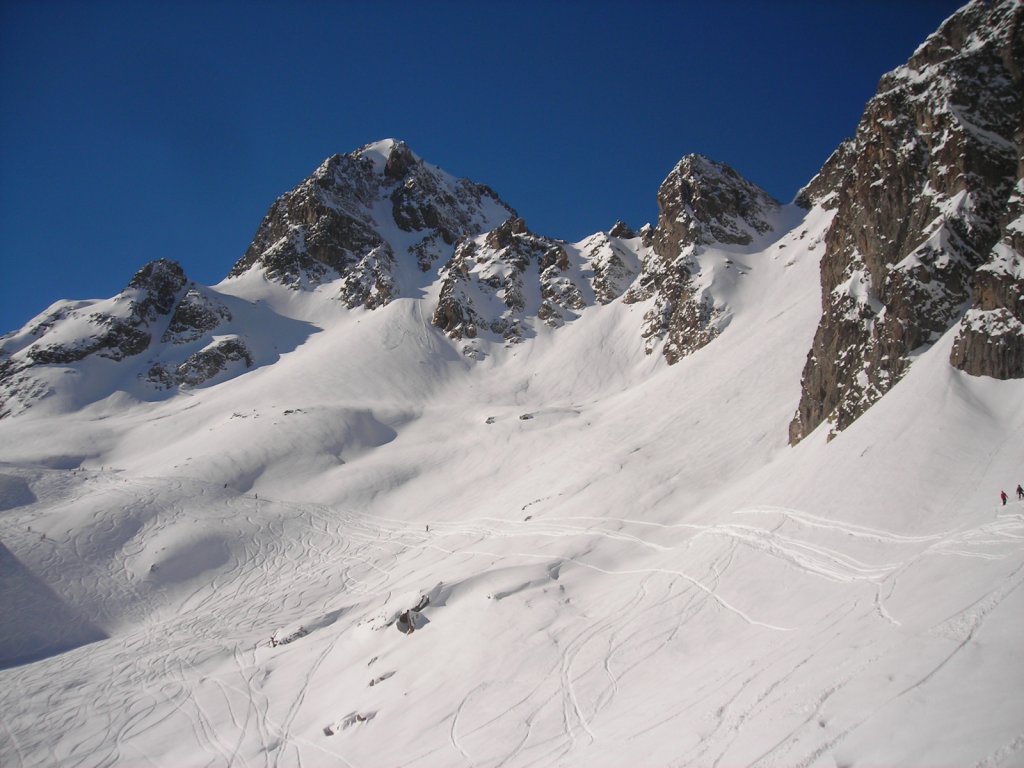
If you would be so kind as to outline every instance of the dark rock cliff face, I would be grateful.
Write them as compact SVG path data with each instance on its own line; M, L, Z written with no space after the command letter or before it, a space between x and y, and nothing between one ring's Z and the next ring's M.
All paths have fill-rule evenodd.
M462 237L486 231L515 213L488 188L463 179L457 180L418 159L404 143L388 141L369 146L352 153L330 157L310 177L273 203L248 249L229 274L236 277L259 265L267 277L293 288L305 288L340 279L340 299L348 306L379 307L389 302L399 291L394 278L396 259L412 257L424 272L442 258L450 258L455 241ZM411 233L414 237L395 237L396 233Z
M840 147L799 197L800 202L835 210L821 267L823 313L802 377L802 398L790 428L790 441L796 443L826 419L837 432L850 424L907 373L912 352L935 341L962 318L973 293L975 308L968 314L953 353L953 364L978 375L1023 376L1016 330L1021 321L1019 252L1011 201L1020 176L1024 117L1024 5L1006 0L992 4L974 3L954 15L922 45L906 65L883 77L859 124L855 136Z
M160 356L162 362L153 362L145 376L145 380L161 389L184 386L199 386L211 380L235 362L243 362L245 370L253 366L253 357L242 339L232 334L224 334L224 325L233 319L230 311L220 300L197 287L192 287L184 294L175 307L167 328L160 340L163 345ZM221 331L216 338L213 331Z
M993 377L999 379L1024 378L1024 180L1024 163L1018 169L1018 182L1009 203L1003 235L992 251L990 258L973 275L972 306L961 321L950 357L951 365L972 375Z
M364 211L372 206L376 195L373 179L372 163L367 159L350 156L335 155L327 160L306 180L293 190L276 200L264 218L245 254L231 269L230 276L240 275L258 262L268 277L298 288L304 280L316 285L329 276L333 278L358 260L361 255L381 245L383 241L367 220Z
M624 302L633 303L655 298L654 304L645 316L643 333L649 354L661 340L663 353L670 364L706 345L720 333L716 321L719 315L711 298L701 294L693 279L698 267L695 259L704 247L715 244L744 247L772 229L770 218L780 205L760 188L744 179L731 167L697 155L689 155L682 159L663 182L658 192L659 220L652 236L653 250L635 284L625 293Z
M223 304L212 301L195 287L186 292L176 306L170 322L161 339L162 342L181 344L195 341L216 328L224 322L231 320L231 314Z

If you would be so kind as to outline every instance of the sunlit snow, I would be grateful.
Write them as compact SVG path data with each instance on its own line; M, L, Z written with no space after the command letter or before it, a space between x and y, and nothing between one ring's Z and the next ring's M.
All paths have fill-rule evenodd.
M78 408L59 393L0 425L0 663L0 763L4 766L565 766L682 765L705 766L1012 765L1024 758L1024 505L1011 492L1024 478L1024 383L967 377L947 364L952 331L917 359L907 376L851 427L827 443L825 426L792 449L785 443L820 306L817 242L828 218L817 209L771 246L708 273L728 301L732 321L716 341L673 366L644 353L640 330L645 304L592 306L557 331L540 325L526 344L490 344L482 361L468 360L430 324L430 297L400 298L375 312L342 309L329 290L296 293L247 275L218 285L271 362L227 381L150 403L122 393ZM427 597L410 633L398 632L398 618Z

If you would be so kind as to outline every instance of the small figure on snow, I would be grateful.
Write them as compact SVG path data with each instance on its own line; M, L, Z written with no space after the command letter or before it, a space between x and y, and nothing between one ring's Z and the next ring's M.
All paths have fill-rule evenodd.
M1008 497L1004 490L1000 492L1000 496L1002 503L1002 505L1005 506L1007 502Z
M1024 500L1024 488L1022 488L1021 484L1018 484L1016 491L1018 498L1019 499Z

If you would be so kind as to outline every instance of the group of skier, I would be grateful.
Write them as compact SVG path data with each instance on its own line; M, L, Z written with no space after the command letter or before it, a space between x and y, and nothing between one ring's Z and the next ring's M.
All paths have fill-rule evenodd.
M1024 500L1024 489L1021 484L1018 484L1016 491L1017 496L1019 500ZM1000 496L1002 503L1005 507L1008 497L1005 491L1001 491Z

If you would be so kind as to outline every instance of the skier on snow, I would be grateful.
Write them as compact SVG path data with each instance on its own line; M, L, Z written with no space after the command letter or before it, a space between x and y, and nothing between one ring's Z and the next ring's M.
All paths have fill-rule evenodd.
M1024 500L1024 488L1022 488L1021 484L1018 484L1016 490L1018 498Z
M1008 497L1004 490L1000 492L1000 497L1003 505L1005 506L1007 502Z

